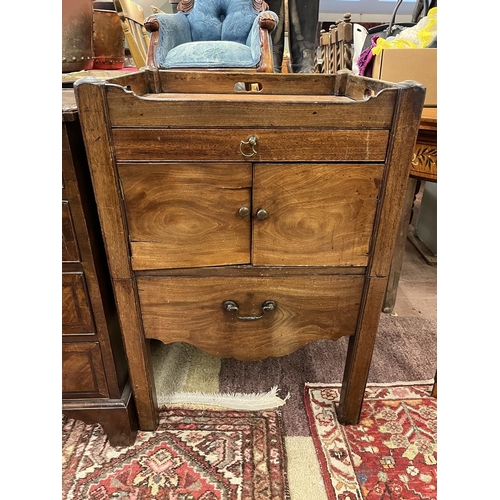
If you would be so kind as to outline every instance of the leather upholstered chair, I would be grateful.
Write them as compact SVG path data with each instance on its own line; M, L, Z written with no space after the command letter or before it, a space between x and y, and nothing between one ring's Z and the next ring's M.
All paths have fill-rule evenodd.
M178 11L174 14L159 13L149 16L145 21L145 27L151 34L147 65L162 69L207 69L273 72L272 43L270 35L278 23L278 16L270 10L264 0L181 0L177 7Z

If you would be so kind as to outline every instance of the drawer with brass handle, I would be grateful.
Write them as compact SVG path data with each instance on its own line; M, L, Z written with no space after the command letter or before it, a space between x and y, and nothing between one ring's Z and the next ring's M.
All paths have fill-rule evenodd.
M285 355L313 340L328 338L333 339L354 334L364 281L364 276L320 276L297 275L273 277L141 277L137 279L138 291L145 336L167 342L188 342L214 355L249 360L261 359L267 356Z
M159 129L137 128L118 128L112 130L115 152L117 161L166 161L204 160L247 161L385 161L389 137L389 130L377 129L356 130L346 129L236 129L232 130L222 129ZM189 138L189 147L186 147L186 138Z

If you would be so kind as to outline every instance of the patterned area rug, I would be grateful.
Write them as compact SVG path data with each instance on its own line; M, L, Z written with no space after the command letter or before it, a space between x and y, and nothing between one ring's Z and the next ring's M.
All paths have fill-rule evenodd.
M63 500L107 500L113 498L140 500L290 500L286 474L286 461L280 412L276 410L252 411L240 411L217 409L174 407L160 407L160 425L156 432L139 431L134 446L112 448L99 425L90 425L63 416L63 482Z
M374 384L367 387L359 424L351 426L340 426L332 403L338 402L340 394L340 384L306 384L304 396L307 415L321 467L324 482L329 500L434 500L437 496L437 406L435 398L430 397L431 385Z

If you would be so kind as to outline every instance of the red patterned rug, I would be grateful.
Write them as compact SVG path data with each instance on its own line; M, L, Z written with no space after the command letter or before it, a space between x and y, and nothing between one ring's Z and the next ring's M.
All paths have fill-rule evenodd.
M156 432L139 431L134 446L112 448L99 425L90 425L63 416L63 467L62 500L105 500L117 498L135 500L290 500L286 472L286 461L280 413L276 410L244 411L166 407L160 409L160 425Z
M431 385L403 385L374 384L367 387L359 424L350 426L341 426L331 403L338 402L340 394L340 384L305 384L305 404L312 436L320 463L323 479L329 500L435 500L437 495L437 399L430 397Z

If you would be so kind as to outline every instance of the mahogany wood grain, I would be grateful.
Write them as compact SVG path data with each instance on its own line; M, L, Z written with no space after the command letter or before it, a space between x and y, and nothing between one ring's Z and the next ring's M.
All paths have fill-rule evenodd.
M123 191L130 237L132 264L133 270L146 269L211 266L250 263L250 216L240 216L239 209L251 207L252 165L244 164L217 164L161 164L147 165L133 164L119 165L118 169ZM204 245L198 245L202 239Z
M263 207L269 215L264 221L254 216L252 262L256 266L279 265L287 266L302 265L306 262L308 266L367 266L373 225L378 203L378 196L384 168L384 164L274 164L260 163L254 166L253 213Z
M393 84L342 73L331 75L260 74L254 77L262 89L255 93L234 93L235 82L247 81L241 72L142 71L143 84L134 81L135 88L150 89L139 96L125 86L127 76L118 83L81 80L75 85L94 184L130 368L141 428L152 431L158 420L156 396L147 339L155 337L165 342L186 341L217 355L253 359L287 354L316 338L350 337L340 408L344 423L356 423L359 415L381 309L425 89L416 83ZM234 176L244 164L252 174L251 184L243 187L251 190L251 264L218 266L203 257L205 244L213 254L215 239L200 237L204 209L216 213L212 220L228 222L224 210L235 216L235 207L218 206L227 194L212 190L212 174L200 177L200 172L211 172L220 182L220 167ZM148 245L163 238L171 257L145 247L153 262L130 266L131 259L142 241ZM180 217L173 225L168 206L170 195L192 211L191 219ZM188 175L207 183L207 197L190 184ZM236 243L225 238L218 242L223 264L227 259L227 248ZM262 302L275 299L278 308L262 314ZM225 310L222 305L225 300L238 302L238 312ZM256 210L271 206L267 218L255 220ZM179 250L181 240L193 226L195 236ZM147 266L167 266L165 258L180 268L138 269ZM254 316L253 321L243 321L235 315ZM251 136L257 137L253 152L248 142ZM175 180L167 175L167 165L175 175ZM194 254L193 261L180 253ZM347 274L356 267L361 274Z
M164 161L166 157L173 161L221 161L280 161L385 161L389 133L385 130L326 130L322 129L304 130L291 130L240 128L234 130L222 129L184 129L114 128L113 133L114 149L117 161ZM257 137L256 154L251 157L245 157L242 153L251 154L252 150L245 145L241 145L241 141L248 141L251 136ZM189 136L189 148L183 147Z
M142 319L140 314L136 283L130 279L114 280L114 287L117 306L120 312L120 323L125 342L125 348L130 369L130 377L139 419L140 430L156 430L159 419L157 411L157 404L155 384L150 356L150 346L144 335Z
M83 399L75 399L66 401L64 412L67 417L81 420L90 425L98 421L106 435L111 446L115 447L132 445L135 441L138 429L137 414L130 384L127 382L119 399L110 400L101 398Z
M236 82L257 83L261 84L259 94L270 94L282 96L299 96L307 95L316 97L324 95L348 97L352 99L361 100L368 96L378 94L382 89L390 95L381 96L383 101L391 95L395 99L394 87L382 81L356 76L350 72L340 72L334 75L316 74L294 74L262 73L250 75L244 72L233 71L229 72L210 72L188 71L177 72L157 71L145 69L146 73L154 73L157 77L157 86L151 88L151 92L157 94L174 92L175 93L189 92L195 94L203 93L218 94L222 97L235 92L234 87Z
M62 335L81 334L91 335L95 333L95 328L90 304L90 300L85 282L84 274L81 272L76 273L63 273L62 278Z
M383 299L387 283L387 278L381 278L367 277L364 290L356 332L349 340L347 356L337 413L340 422L345 425L357 424L359 419L375 341L379 323Z
M110 87L107 93L110 121L112 127L185 127L187 115L191 127L213 128L217 122L229 127L248 127L289 128L299 126L311 129L317 129L322 127L344 129L389 129L391 125L396 94L391 91L378 95L377 100L369 99L358 102L359 112L352 114L352 103L345 97L328 94L316 96L313 100L307 92L301 95L250 94L232 93L215 96L207 93L199 94L190 94L185 92L158 94L150 94L146 97L137 98L134 93L121 87ZM169 101L169 114L162 113L158 103ZM340 102L345 102L346 106L339 106ZM221 98L225 105L221 107ZM126 81L127 77L121 77Z
M82 397L109 397L104 369L101 357L101 350L98 342L94 342L78 343L63 343L62 350L62 384L63 398Z
M62 205L62 258L63 262L79 262L79 254L77 242L70 211L68 200L63 200Z
M132 401L126 397L128 372L107 263L92 185L73 90L63 90L62 123L62 231L63 235L62 270L62 411L73 418L85 418L88 423L101 423L109 434L110 443L133 444L137 430L137 416Z
M394 124L389 147L389 153L386 168L386 178L382 191L382 200L379 220L375 223L373 258L368 271L370 276L388 277L390 268L406 190L413 151L418 131L425 93L424 86L399 83L400 91L396 104ZM402 108L406 112L400 112Z
M359 267L345 266L341 267L313 266L274 266L258 267L250 265L232 265L215 267L164 269L144 270L135 272L136 277L151 277L172 276L195 277L211 276L242 277L296 276L338 275L366 275L366 267Z
M292 352L309 342L320 339L337 339L345 335L352 335L355 331L364 278L360 276L294 276L260 278L256 277L152 278L137 278L145 334L147 338L155 338L167 343L178 341L190 343L211 354L221 357L233 357L243 360L256 360L271 356L282 356ZM262 314L262 304L267 300L273 300L278 304L275 310L264 314L260 320L238 321L236 312L225 311L222 305L225 300L232 300L239 305L238 314L242 316L258 316Z
M128 238L124 224L124 215L118 188L118 181L114 168L114 161L111 142L108 127L101 117L106 116L104 89L102 85L90 85L90 93L85 93L79 97L77 92L76 94L81 126L86 147L89 169L91 170L93 190L97 199L102 200L100 203L99 218L106 247L110 273L112 277L121 278L130 278L132 273L128 256ZM87 79L83 78L75 83L75 88Z

